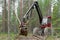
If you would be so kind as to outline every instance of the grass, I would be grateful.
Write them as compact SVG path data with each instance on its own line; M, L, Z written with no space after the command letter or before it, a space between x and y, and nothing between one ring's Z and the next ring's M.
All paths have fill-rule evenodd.
M5 40L3 39L7 40L7 34L0 34L0 40Z
M8 40L8 34L6 33L0 33L0 40ZM13 40L14 40L16 34L12 33L10 35L10 39Z
M50 36L49 37L48 36L46 40L54 40L54 37Z

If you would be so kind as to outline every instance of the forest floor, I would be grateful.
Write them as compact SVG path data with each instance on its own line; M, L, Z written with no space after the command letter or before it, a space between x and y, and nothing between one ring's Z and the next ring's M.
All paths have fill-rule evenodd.
M24 36L21 36L21 35L15 40L42 40L44 39L40 36L41 37L37 37L30 35L32 36L26 36L28 37Z
M37 36L29 35L26 37L27 36L22 36L20 35L19 37L14 40L53 40L55 39L51 36L47 37L43 36Z
M20 35L17 39L16 37L17 35L13 33L11 33L10 36L10 40L43 40L46 38L46 39L47 40L60 40L60 38L56 38L51 36L47 37L47 39L46 37L42 37L42 36L37 37L30 35L26 36L28 37L24 36L22 36ZM0 40L8 40L8 34L4 33L1 33L0 36Z

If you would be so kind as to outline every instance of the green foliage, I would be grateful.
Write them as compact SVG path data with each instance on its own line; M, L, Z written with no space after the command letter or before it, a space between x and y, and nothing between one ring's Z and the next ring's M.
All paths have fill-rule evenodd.
M60 25L60 11L59 13L60 9L60 4L59 6L60 3L58 1L55 6L54 4L53 14L52 19L53 26L57 28L58 25L58 29L60 27L59 23Z
M8 38L8 34L6 33L0 33L0 40L7 40ZM12 33L10 33L10 39L13 40L15 39L16 34Z
M49 5L51 4L51 0L38 0L41 10L43 15L45 15L47 14L46 11L47 13L47 9L49 9Z

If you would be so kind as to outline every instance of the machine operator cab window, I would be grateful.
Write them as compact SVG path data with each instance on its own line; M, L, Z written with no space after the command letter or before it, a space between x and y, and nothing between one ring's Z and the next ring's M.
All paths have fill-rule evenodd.
M43 17L42 24L47 24L47 20L49 20L45 17L44 19Z

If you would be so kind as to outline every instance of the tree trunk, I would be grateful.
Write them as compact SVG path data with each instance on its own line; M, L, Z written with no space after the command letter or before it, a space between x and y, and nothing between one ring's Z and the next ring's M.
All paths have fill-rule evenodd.
M23 0L20 0L20 19L22 22L23 11L22 6L23 8Z
M2 16L2 20L3 32L7 32L8 30L8 22L7 24L8 17L7 13L8 14L6 7L6 0L4 0L3 4L4 2L3 7L3 8L2 12L3 10L2 14L3 12Z
M10 4L11 6L11 0L8 0L8 40L12 40L10 38L10 23L11 17L10 19L11 13L11 9L10 11L11 7Z
M15 11L15 0L13 0L13 17L14 23L13 21L14 30L15 34L17 32L16 27L16 20L15 16L16 18Z

